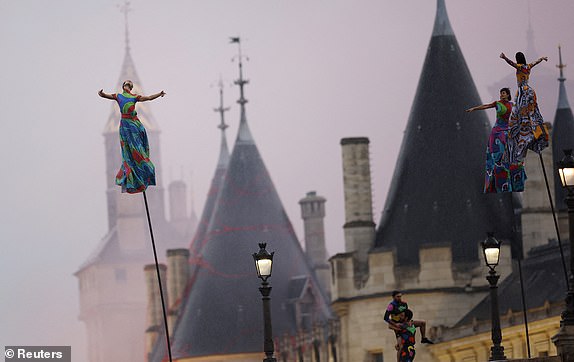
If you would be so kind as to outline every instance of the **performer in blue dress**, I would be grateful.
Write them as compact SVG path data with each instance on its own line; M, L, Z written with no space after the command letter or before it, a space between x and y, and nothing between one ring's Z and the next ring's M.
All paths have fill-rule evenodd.
M119 129L120 141L122 156L122 163L115 180L116 184L122 187L122 192L133 193L144 192L148 186L156 184L155 175L155 168L149 157L149 145L145 128L138 118L135 109L135 104L138 102L153 100L159 97L163 97L166 93L162 91L150 96L144 96L132 94L133 82L127 79L122 85L123 93L119 94L106 94L101 89L98 93L101 97L117 101L121 113L121 117Z

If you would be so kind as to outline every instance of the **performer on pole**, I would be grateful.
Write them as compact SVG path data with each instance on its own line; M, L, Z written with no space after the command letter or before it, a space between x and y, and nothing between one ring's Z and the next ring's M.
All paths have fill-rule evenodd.
M147 186L156 184L155 177L155 169L153 164L149 158L149 145L145 128L139 120L134 106L138 102L149 101L165 95L164 91L148 96L144 96L132 94L133 82L127 79L122 85L123 93L119 94L108 94L101 90L97 93L104 98L117 101L120 108L121 116L119 131L122 156L123 162L116 176L116 184L122 187L122 192L135 193L146 191Z
M400 337L396 330L397 329L392 327L400 327L401 319L404 315L403 313L408 309L408 304L402 300L402 292L397 290L392 292L392 300L388 305L386 311L384 315L384 319L389 325L390 329L395 329L395 332L397 339L398 344ZM421 334L421 343L426 344L433 344L433 342L426 337L426 321L422 320L415 320L417 321L412 321L415 326L420 328Z
M523 160L515 163L511 163L508 144L509 140L509 121L513 106L511 99L511 93L509 88L502 88L500 91L500 99L491 103L469 108L465 112L472 112L478 110L484 110L492 108L496 108L496 121L491 131L486 151L486 168L484 189L484 193L513 192L520 192L524 191L524 185L526 178Z
M116 184L122 187L122 192L133 193L142 193L144 200L155 263L161 301L169 360L172 361L171 345L167 320L167 310L161 280L157 254L148 204L145 191L149 185L155 185L155 168L149 157L149 145L145 128L139 120L134 106L137 102L149 101L165 95L164 91L148 96L144 96L132 94L133 81L127 80L122 83L123 94L106 94L102 89L97 93L103 98L117 101L120 108L121 116L119 131L122 156L122 164L116 178Z
M542 116L538 107L536 94L533 88L528 83L530 75L531 69L542 61L547 61L549 57L542 57L532 63L528 64L524 55L522 52L516 52L516 63L506 57L504 53L500 53L500 58L504 59L508 64L516 69L517 86L518 86L515 103L510 118L510 136L512 140L509 145L509 150L511 158L511 162L520 162L524 160L527 150L530 149L538 153L548 146L548 133Z

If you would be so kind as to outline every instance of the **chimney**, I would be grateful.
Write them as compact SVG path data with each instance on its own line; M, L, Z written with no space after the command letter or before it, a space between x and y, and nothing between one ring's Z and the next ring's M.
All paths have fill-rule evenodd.
M373 244L375 237L375 223L373 222L371 180L369 153L369 139L365 137L341 138L343 169L344 192L345 206L345 218L344 231L346 252L355 252L355 280L365 281L368 274L368 252Z
M167 280L168 298L171 302L169 309L168 324L171 334L179 314L179 310L181 306L181 298L182 298L188 283L190 274L189 261L190 251L187 249L180 248L182 249L175 249L167 250L167 255L168 271Z
M161 297L159 293L159 287L157 277L157 273L155 264L149 264L144 267L145 278L147 289L147 297L148 301L147 306L147 327L145 332L146 336L146 342L145 346L147 357L151 353L158 337L163 329L163 317L161 301ZM160 274L162 280L162 284L165 290L165 282L166 266L163 264L159 264ZM164 292L164 297L166 296Z
M330 268L327 259L327 255L325 241L324 220L325 214L325 205L326 199L317 195L315 191L307 192L307 196L299 201L301 208L301 213L304 223L304 230L305 250L308 257L323 289L330 298Z

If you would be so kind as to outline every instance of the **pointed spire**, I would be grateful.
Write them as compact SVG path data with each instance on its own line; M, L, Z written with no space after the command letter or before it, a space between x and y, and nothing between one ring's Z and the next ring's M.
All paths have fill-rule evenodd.
M566 79L563 74L563 70L566 66L566 64L563 64L562 61L561 51L561 47L559 44L558 48L559 52L559 63L556 67L560 69L560 76L558 79L559 83L560 81L559 90L559 95L557 108L559 109L563 109L570 108L566 92L565 84L564 83Z
M225 123L224 114L225 112L230 110L230 107L223 107L223 82L220 77L218 86L219 86L220 103L219 107L215 108L214 107L214 111L220 113L220 123L218 127L221 131L221 140L220 153L217 168L224 168L228 165L230 157L226 138L225 131L229 126Z
M126 0L123 5L120 6L120 10L123 14L124 12L125 22L125 45L126 53L129 53L130 48L129 43L129 34L128 17L128 13L132 10L130 6L130 2Z
M532 26L532 20L531 11L530 0L527 2L528 8L528 18L527 39L526 54L529 59L534 59L538 58L538 53L535 47L534 40L534 32Z
M238 43L238 56L237 56L239 67L239 78L234 83L239 86L240 90L240 97L237 103L239 103L241 108L240 122L238 134L236 141L238 143L250 144L254 144L254 141L250 131L247 123L245 105L248 101L244 95L244 85L249 83L249 81L243 78L243 66L242 62L243 58L241 50L241 41L240 37L230 37L230 43Z
M122 65L118 82L113 92L121 92L123 82L129 79L134 83L133 93L141 95L144 94L143 88L135 67L130 51L129 41L128 14L131 10L129 1L125 1L123 5L120 6L120 11L124 14L125 26L125 51L124 60ZM147 131L160 131L154 118L149 109L149 105L144 103L139 103L137 106L138 117L145 127ZM112 110L104 129L104 133L116 133L119 125L119 112L116 105L112 104Z
M454 33L449 20L445 4L445 0L437 0L437 8L434 26L432 36L437 36L454 35Z

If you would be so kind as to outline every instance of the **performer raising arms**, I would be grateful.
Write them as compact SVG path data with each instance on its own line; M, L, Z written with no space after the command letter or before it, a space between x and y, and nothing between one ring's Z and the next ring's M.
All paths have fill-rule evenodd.
M536 94L533 88L528 84L531 69L542 61L547 61L549 57L542 57L532 63L528 64L524 55L522 52L516 52L516 63L506 57L504 53L500 53L500 58L504 59L507 63L516 69L517 84L518 88L515 102L510 119L510 136L513 140L509 149L512 163L522 161L526 155L527 149L531 149L538 153L548 146L548 134L541 114L538 107Z
M406 301L402 300L402 292L398 290L392 291L392 300L388 305L383 318L389 325L389 329L395 329L391 327L398 327L401 321L401 319L404 315L402 314L408 309L408 305ZM412 323L421 330L421 343L434 344L433 342L426 337L426 321L422 320L417 320ZM397 341L398 343L400 337L398 333L396 333Z
M140 102L153 100L159 97L163 97L166 93L162 91L150 96L144 96L132 94L133 82L127 79L122 85L123 93L119 94L108 94L101 90L97 93L104 98L117 101L121 113L121 117L119 131L122 156L123 161L119 171L116 176L116 184L122 187L122 192L135 193L146 191L147 186L156 184L155 177L155 169L153 164L149 158L149 145L146 132L144 127L138 118L135 109L136 102Z
M466 110L466 112L472 112L478 110L484 110L492 108L496 108L496 122L491 131L486 151L486 169L484 189L484 193L511 192L520 192L524 191L524 185L526 177L523 160L515 163L511 163L508 149L509 137L509 120L513 106L509 88L502 88L500 91L500 100L491 103L473 107Z
M116 184L122 187L122 192L139 193L143 195L155 262L158 283L164 320L164 324L169 361L172 361L171 345L167 317L167 310L160 276L160 272L152 226L146 194L147 186L156 184L154 166L149 157L149 145L145 128L139 120L134 106L137 102L149 101L165 95L164 91L148 96L142 96L131 93L134 83L130 80L125 80L122 85L123 94L107 94L101 89L98 93L99 97L117 101L121 114L119 130L122 158L122 164L116 176Z

